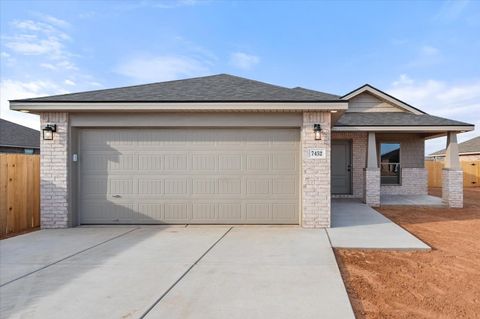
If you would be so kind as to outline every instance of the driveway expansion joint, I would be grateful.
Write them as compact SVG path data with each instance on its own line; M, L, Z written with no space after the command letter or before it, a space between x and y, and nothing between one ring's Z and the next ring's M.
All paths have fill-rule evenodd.
M126 235L140 228L137 227L135 228L128 230L130 231L125 232L113 237L91 246L60 259L39 268L23 275L14 279L11 280L0 285L0 288L12 283L36 273L59 263L73 257L78 255L89 250L97 247L104 244L121 237Z
M178 279L152 304L139 318L140 319L141 319L145 318L148 314L166 295L185 277L211 250L234 228L233 225L203 253Z

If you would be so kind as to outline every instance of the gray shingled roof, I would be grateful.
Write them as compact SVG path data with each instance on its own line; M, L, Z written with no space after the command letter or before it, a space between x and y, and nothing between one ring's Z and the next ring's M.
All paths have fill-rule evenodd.
M335 100L340 99L340 96L338 95L322 92L304 88L300 87L296 87L291 90L293 90L307 94L311 94L314 98L315 97L322 99L326 99Z
M12 146L30 148L39 148L40 142L40 132L36 130L2 119L0 119L0 146Z
M326 93L303 89L292 89L243 78L226 74L217 75L172 81L125 87L43 97L18 100L14 102L207 102L253 102L257 101L286 102L313 101L319 102L335 100L340 101L338 96Z
M443 118L426 114L422 114L418 115L410 113L392 112L373 112L369 113L351 112L345 112L335 124L336 127L361 126L466 126L473 126L472 124Z
M465 153L476 153L474 152L480 153L480 136L478 136L464 142L458 144L459 152L460 154ZM438 151L430 154L429 156L442 155L446 154L445 153L445 149Z

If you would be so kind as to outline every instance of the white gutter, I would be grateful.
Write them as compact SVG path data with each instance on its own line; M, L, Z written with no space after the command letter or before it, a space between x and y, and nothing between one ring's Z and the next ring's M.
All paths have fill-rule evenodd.
M339 110L344 110L348 109L348 101L332 102L326 102L322 103L316 102L293 102L289 103L283 102L226 102L222 103L202 102L187 103L135 102L128 103L124 102L115 103L109 102L57 102L53 103L49 102L16 102L12 101L10 104L10 109L20 111L40 112L49 111L148 111L245 111L316 111Z
M397 126L343 126L333 127L332 131L343 132L355 131L361 132L365 131L384 132L437 132L458 131L463 132L472 131L475 127L472 125L467 125L463 126L459 125L460 126Z

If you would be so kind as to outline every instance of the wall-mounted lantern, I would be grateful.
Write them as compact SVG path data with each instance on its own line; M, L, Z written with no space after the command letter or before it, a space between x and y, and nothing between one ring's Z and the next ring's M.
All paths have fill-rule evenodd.
M315 136L315 140L321 140L321 132L322 130L320 124L314 124L314 129L313 129Z
M46 140L53 140L53 133L56 132L56 124L53 124L49 123L42 129L43 133L43 139Z

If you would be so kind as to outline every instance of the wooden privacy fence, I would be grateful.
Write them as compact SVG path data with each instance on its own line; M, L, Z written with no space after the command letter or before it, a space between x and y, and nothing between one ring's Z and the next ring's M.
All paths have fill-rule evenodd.
M464 187L476 187L480 186L480 161L463 161L460 162L462 169L464 173ZM442 187L442 177L443 161L425 161L425 167L428 172L428 187Z
M0 234L0 238L26 231L36 228L40 226L40 159L39 155L12 154L0 154Z

